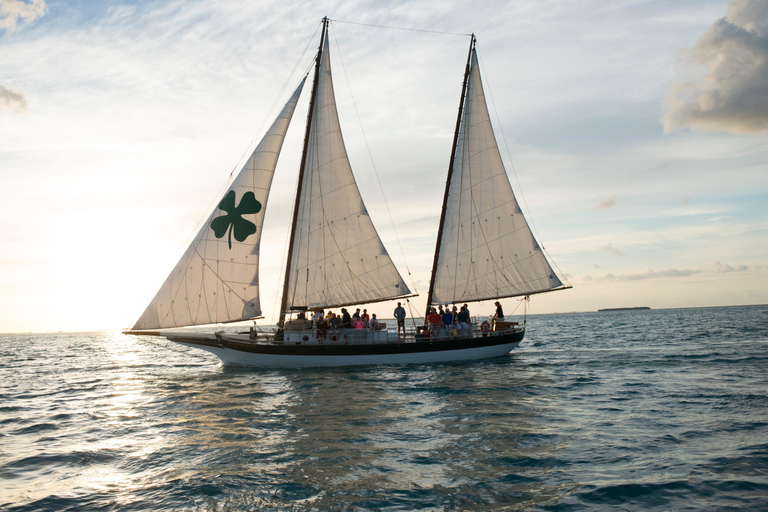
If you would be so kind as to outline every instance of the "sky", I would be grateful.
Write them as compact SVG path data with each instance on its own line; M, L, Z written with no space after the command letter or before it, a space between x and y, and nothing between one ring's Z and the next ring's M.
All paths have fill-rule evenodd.
M610 307L678 308L768 303L768 0L683 0L672 2L633 0L439 1L124 1L0 0L0 332L41 332L128 328L143 312L240 165L311 64L323 15L331 18L331 50L339 112L349 155L367 208L399 270L420 296L411 299L416 314L424 309L443 192L470 33L475 33L489 106L511 183L537 236L561 275L574 288L531 297L528 313L590 311ZM275 319L306 110L305 93L286 139L267 211L261 247L261 298L266 324ZM504 299L505 312L523 311L517 299ZM473 314L492 313L491 303L473 305ZM391 304L371 307L387 318Z

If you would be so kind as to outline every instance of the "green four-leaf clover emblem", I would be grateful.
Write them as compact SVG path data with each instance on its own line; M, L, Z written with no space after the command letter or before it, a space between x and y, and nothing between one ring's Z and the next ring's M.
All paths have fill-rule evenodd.
M243 215L258 213L262 207L261 203L257 201L253 192L249 191L244 194L240 201L239 205L235 206L235 202L236 194L234 190L230 190L221 201L218 206L219 209L228 213L212 220L210 225L214 232L216 238L222 238L228 231L229 235L228 238L229 248L231 249L231 240L233 232L236 240L239 242L245 241L248 237L256 232L256 225L242 217Z

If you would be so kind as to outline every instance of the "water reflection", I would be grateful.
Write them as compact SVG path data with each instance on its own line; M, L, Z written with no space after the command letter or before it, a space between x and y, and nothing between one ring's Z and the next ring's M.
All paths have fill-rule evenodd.
M539 416L551 414L544 402L530 400L539 390L541 374L519 372L507 361L500 363L385 368L250 372L223 370L219 380L208 383L216 389L228 388L226 407L208 390L189 403L188 414L199 429L186 440L212 451L229 450L227 475L217 475L238 484L260 482L263 487L244 486L223 499L228 504L258 503L272 506L301 503L322 509L341 506L384 507L403 499L465 509L522 508L549 500L567 491L569 485L551 485L546 476L558 467L557 454L565 442L560 436L541 432ZM210 460L220 460L225 454L220 452Z

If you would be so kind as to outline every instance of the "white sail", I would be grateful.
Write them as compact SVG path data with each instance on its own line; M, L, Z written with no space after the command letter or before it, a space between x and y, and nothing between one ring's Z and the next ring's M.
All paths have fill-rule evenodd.
M132 329L139 330L230 322L261 316L258 276L259 247L267 201L279 154L296 105L305 81L305 77L243 167L183 256Z
M465 102L452 173L434 281L432 304L464 302L522 295L554 289L563 286L533 236L514 195L507 176L493 132L482 86L476 52L473 48Z
M330 60L326 35L319 71L316 96L309 135L302 188L299 192L299 202L288 283L287 307L335 307L343 305L380 301L411 294L385 249L368 214L355 181L345 147L338 117L331 75Z

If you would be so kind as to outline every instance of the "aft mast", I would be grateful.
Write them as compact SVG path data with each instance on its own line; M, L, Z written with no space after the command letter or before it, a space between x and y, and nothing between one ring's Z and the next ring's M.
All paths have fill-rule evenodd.
M293 253L295 236L299 212L301 194L307 158L307 154L314 111L314 106L316 99L320 64L324 48L325 36L329 21L328 17L324 17L322 21L323 25L319 49L316 59L315 69L312 92L310 97L310 101L301 161L290 236L285 275L278 326L281 330L284 326L288 300L291 269L291 264Z
M444 197L435 250L429 289L424 317L425 323L431 309L434 292L434 286L438 263L449 195L451 187L451 179L453 171L458 140L463 113L466 92L470 69L472 54L476 41L474 34L472 34L461 94L454 137L450 159Z

